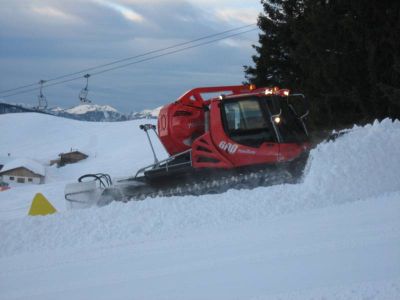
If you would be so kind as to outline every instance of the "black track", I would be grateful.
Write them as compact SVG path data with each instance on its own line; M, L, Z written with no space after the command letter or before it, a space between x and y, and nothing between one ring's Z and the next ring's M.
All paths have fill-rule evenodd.
M127 202L133 200L142 200L149 197L163 197L192 195L215 194L222 193L230 189L252 189L261 186L268 186L286 183L297 183L301 177L308 158L308 153L305 153L295 160L273 165L267 165L255 166L231 170L199 169L195 169L190 166L186 166L175 169L169 169L167 174L159 170L154 172L146 172L144 176L120 181L115 185L104 190L99 205L105 205L112 201L120 201Z

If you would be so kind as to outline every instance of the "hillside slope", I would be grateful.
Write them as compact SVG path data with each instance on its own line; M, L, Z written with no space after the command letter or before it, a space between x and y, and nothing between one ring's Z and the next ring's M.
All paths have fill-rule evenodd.
M308 166L302 183L295 185L282 185L251 190L231 190L224 194L189 197L156 198L138 202L114 203L106 207L71 211L64 211L62 196L64 184L84 173L104 171L116 176L126 176L152 160L143 132L139 132L138 122L99 124L59 119L31 114L27 120L15 115L0 119L0 127L10 131L0 137L0 152L12 151L13 155L24 155L44 162L67 147L78 148L91 154L88 160L59 169L48 167L49 183L42 186L15 188L0 194L0 299L232 299L398 299L400 295L400 169L400 122L385 121L362 127L356 127L335 141L321 144L311 152ZM26 207L36 191L42 191L62 212L46 217L26 217ZM162 146L158 144L157 151L162 153ZM16 140L14 136L30 137Z
M10 153L10 159L22 157L36 160L46 166L46 184L38 186L20 186L5 193L0 193L0 217L25 216L34 193L41 192L52 201L58 210L65 210L63 192L66 182L75 182L82 174L103 172L118 177L131 176L141 167L152 163L153 157L149 155L150 147L144 132L139 129L139 125L145 122L155 122L155 120L136 120L123 122L103 123L77 121L46 115L31 113L11 114L0 115L0 128L4 128L0 135L0 158ZM67 152L72 149L76 149L89 155L89 158L76 164L67 165L61 168L49 165L50 160L58 158L58 154ZM161 144L153 137L157 153L162 157L167 157ZM4 196L7 200L12 196L13 201L2 201ZM12 214L6 211L13 210Z

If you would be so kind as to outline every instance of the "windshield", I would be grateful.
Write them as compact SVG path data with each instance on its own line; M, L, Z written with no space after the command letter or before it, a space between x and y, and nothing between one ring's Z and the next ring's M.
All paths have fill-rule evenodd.
M230 138L240 144L254 147L258 147L265 142L277 142L276 132L272 124L272 116L280 114L280 122L274 124L280 136L280 141L284 143L301 142L307 141L308 138L302 123L298 117L293 107L287 99L279 96L267 96L262 98L258 97L253 97L230 100L226 100L222 102L222 115L225 131Z
M266 121L265 119L259 103L257 100L246 100L242 101L238 101L227 103L224 107L227 120L227 125L229 130L242 130L261 129L266 127Z
M279 96L271 96L273 97L268 97L266 102L271 113L271 114L276 115L280 113L280 122L275 124L280 134L282 142L292 143L290 142L304 142L308 140L308 137L303 125L296 113L295 109L288 100L288 98L283 98Z

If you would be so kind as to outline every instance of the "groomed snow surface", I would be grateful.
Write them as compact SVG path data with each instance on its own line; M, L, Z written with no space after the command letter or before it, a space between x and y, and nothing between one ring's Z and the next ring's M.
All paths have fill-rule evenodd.
M224 194L195 197L158 198L124 204L115 202L106 207L67 211L63 199L64 186L84 173L103 172L122 177L153 161L144 133L138 129L139 121L115 123L88 123L35 114L0 115L0 158L10 152L12 156L36 159L44 164L72 148L90 154L89 159L60 168L46 166L46 185L14 187L0 194L0 299L367 299L400 299L400 122L387 120L362 127L355 127L335 141L318 145L312 152L302 183L295 185L282 185L251 190L231 190ZM58 210L58 214L42 217L26 217L30 202L36 192L42 192ZM161 157L166 155L158 143L156 148Z

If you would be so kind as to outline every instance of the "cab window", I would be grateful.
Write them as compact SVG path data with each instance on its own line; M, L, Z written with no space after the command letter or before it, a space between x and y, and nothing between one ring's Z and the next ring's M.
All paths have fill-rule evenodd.
M275 135L273 129L270 124L266 109L257 97L253 97L251 98L243 98L236 100L229 100L222 102L222 117L226 134L234 141L240 144L258 148L262 144L266 142L275 142Z
M228 130L244 130L261 129L266 127L266 122L264 117L258 100L244 100L242 101L238 101L225 103L224 108L227 124Z

